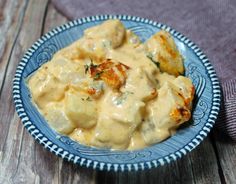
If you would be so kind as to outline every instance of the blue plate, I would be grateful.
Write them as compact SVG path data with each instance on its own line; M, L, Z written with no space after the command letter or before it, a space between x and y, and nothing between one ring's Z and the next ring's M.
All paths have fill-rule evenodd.
M138 17L122 15L100 15L80 19L69 22L50 31L35 42L27 51L17 67L13 84L13 96L17 113L25 127L34 138L41 144L50 151L63 158L73 162L79 165L101 170L127 171L148 169L166 164L181 157L192 150L207 136L214 124L218 114L220 106L220 98L221 96L219 83L215 72L210 62L200 49L191 41L180 33L166 25L150 20ZM40 114L32 103L30 93L26 85L25 79L43 64L51 59L54 53L72 43L83 35L83 31L89 27L99 24L105 20L119 18L129 30L130 29L135 33L144 41L162 28L172 34L179 49L185 59L184 63L186 70L185 75L191 78L195 86L196 90L192 119L187 126L180 128L175 135L162 142L144 149L133 151L112 151L105 149L97 149L82 145L65 136L59 134L50 128L46 121Z

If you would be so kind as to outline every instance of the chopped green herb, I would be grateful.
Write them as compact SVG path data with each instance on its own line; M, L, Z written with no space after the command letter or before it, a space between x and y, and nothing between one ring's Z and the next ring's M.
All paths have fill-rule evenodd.
M156 68L160 68L160 63L158 62L152 62L158 67Z
M97 72L94 77L94 80L96 80L100 79L101 75L103 72L104 71L99 71L101 72Z
M86 101L92 101L92 99L88 96L86 99Z
M128 95L129 94L134 94L134 92L128 91L127 91L124 93Z
M86 75L90 67L88 66L90 65L85 64L87 65L84 65L85 71L85 73Z
M84 65L85 71L85 75L91 68L95 68L99 65L94 64L92 59L90 59L90 64L88 64Z
M89 60L91 60L90 67L91 68L95 68L99 65L94 64L92 59Z
M153 54L149 52L149 54L148 52L146 56L150 59L153 60Z

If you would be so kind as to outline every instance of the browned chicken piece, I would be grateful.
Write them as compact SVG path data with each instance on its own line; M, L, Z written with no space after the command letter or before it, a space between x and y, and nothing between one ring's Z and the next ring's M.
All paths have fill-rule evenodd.
M147 56L154 62L159 64L160 69L162 72L166 72L173 75L177 76L183 74L184 72L183 58L178 50L174 40L169 33L163 30L158 32L149 39L146 43L148 54Z
M123 64L119 62L112 61L111 59L107 59L102 63L98 65L91 64L89 68L91 77L95 80L103 80L106 84L114 89L119 89L124 83L127 77L126 72L129 68L128 66Z
M175 121L177 125L181 124L184 122L188 121L191 117L192 101L194 97L195 91L195 89L190 80L181 76L180 76L173 81L174 84L180 88L176 88L177 93L175 94L178 96L182 99L183 103L180 107L180 105L177 105L175 108L174 107L170 113L170 117Z
M181 107L173 108L170 114L170 117L175 121L177 126L180 124L189 120L191 116L191 112L190 109L189 109L185 106Z
M153 101L151 106L148 106L149 118L146 118L144 122L141 127L142 134L144 139L147 144L151 144L163 141L163 138L169 137L172 133L177 128L182 124L187 121L191 118L192 100L194 96L194 87L190 79L180 76L174 80L170 82L166 82L158 91L158 97L156 101Z

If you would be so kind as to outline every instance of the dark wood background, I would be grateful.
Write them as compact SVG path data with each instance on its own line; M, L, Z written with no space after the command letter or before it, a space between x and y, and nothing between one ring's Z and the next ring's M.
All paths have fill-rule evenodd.
M36 183L49 184L80 183L110 183L161 183L165 184L172 183L204 183L210 183L214 184L221 183L236 183L236 145L225 139L214 130L208 138L188 155L178 161L162 167L150 170L139 172L127 172L121 173L94 171L90 169L82 168L59 158L46 150L36 142L24 128L15 111L12 96L12 82L16 66L26 50L29 47L42 35L53 28L66 22L67 20L55 10L50 1L46 0L0 0L0 184L17 183L27 184Z

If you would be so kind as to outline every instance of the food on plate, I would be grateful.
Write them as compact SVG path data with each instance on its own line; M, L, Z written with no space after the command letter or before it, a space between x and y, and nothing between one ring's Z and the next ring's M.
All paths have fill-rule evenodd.
M183 76L184 72L183 58L170 34L163 30L156 33L143 44L138 37L131 30L127 30L121 21L115 19L106 21L99 25L89 28L84 31L84 36L67 47L57 52L50 61L44 64L27 79L28 86L32 96L32 100L51 127L60 133L68 136L82 144L97 147L122 150L127 149L131 150L138 149L160 142L171 136L180 125L188 121L191 117L192 102L194 95L194 87L190 79Z
M156 63L158 62L160 69L162 72L166 72L169 74L176 75L174 76L182 75L184 72L183 58L177 49L176 45L173 39L169 33L163 30L162 30L153 35L146 43L147 49L149 52L148 58L149 57Z

